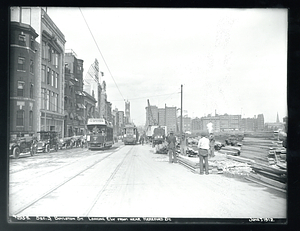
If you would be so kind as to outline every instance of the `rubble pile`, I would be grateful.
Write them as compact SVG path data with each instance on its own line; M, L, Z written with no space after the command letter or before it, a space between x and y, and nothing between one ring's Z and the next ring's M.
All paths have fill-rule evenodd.
M251 170L251 166L248 159L242 158L240 159L244 159L248 161L244 162L240 162L236 160L230 159L229 155L225 155L221 153L217 152L215 152L215 156L213 157L209 157L208 161L209 163L209 173L212 174L224 174L225 176L232 177L244 178L244 177L248 176ZM180 164L182 164L191 169L197 172L199 171L199 159L197 156L193 157L183 156L184 155L179 155L178 159Z

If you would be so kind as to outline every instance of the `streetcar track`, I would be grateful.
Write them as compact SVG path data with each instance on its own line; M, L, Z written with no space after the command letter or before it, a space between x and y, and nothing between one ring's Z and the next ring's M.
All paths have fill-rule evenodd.
M123 159L122 162L119 163L108 179L104 185L101 189L97 194L95 198L91 204L90 208L86 210L85 214L86 218L96 204L98 200L107 187L110 183L118 171L123 164L125 160L131 151L134 147L134 145L127 153Z
M18 170L12 171L9 173L12 174L17 173L23 171L33 168L36 166L39 166L43 164L50 164L55 162L57 160L62 158L58 157L53 157L51 158L56 158L50 161L48 160L43 162L39 162L35 164L29 165L29 166ZM72 163L76 162L77 161L73 161ZM84 158L83 156L81 159ZM67 164L68 165L63 165L65 166L69 165ZM42 158L44 158L43 156Z
M9 174L12 174L27 170L36 167L34 166L39 166L45 164L57 163L57 160L62 158L60 157L51 157L54 158L50 161L48 160L43 162L39 162L35 164L30 165L27 167L17 170L9 172ZM86 157L87 156L83 156L83 157L70 163L68 163L65 165L56 169L54 170L56 170L69 165L70 164L74 163ZM103 150L100 151L94 152L94 153L90 155L94 155L99 153L103 154L107 152L103 152ZM75 153L74 152L70 152L66 154L69 154L71 155ZM80 150L75 150L77 151L76 154L79 153ZM43 175L50 172L46 172L47 173L41 174ZM119 147L115 149L118 150L119 148ZM46 157L41 157L44 158L48 158ZM90 150L85 150L88 151ZM51 172L53 171L49 171Z
M40 196L39 196L35 199L18 209L14 212L12 212L13 215L17 215L30 207L50 194L67 183L91 168L104 160L112 155L116 152L119 151L120 148L118 148L114 150L114 151L103 158L97 161L96 161L78 173L57 185L44 193ZM64 166L66 166L65 164Z

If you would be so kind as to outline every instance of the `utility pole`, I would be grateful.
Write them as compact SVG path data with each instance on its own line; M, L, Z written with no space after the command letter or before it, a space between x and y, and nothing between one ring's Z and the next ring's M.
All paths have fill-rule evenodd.
M182 145L182 130L183 122L182 124L183 118L182 119L183 105L183 85L181 85L181 111L180 126L180 140L181 140L180 144Z

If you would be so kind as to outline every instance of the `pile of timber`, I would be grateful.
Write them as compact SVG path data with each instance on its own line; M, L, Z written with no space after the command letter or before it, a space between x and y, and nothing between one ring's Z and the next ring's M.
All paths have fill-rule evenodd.
M218 152L229 155L238 156L239 156L241 151L241 147L239 146L224 146L226 147L222 147L219 151L218 149Z
M258 183L265 186L276 189L283 192L286 192L287 184L287 169L283 167L280 167L276 165L267 165L258 163L254 163L251 165L252 171L246 179L253 182Z

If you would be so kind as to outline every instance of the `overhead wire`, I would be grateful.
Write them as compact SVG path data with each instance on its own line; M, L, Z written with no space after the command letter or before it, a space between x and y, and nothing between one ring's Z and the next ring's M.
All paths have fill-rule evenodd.
M80 6L79 9L86 24L93 39L101 56L108 71L110 75L113 80L115 85L117 88L119 92L122 97L122 98L125 102L125 99L122 94L112 74L110 70L102 53L99 47L91 30L82 12Z

